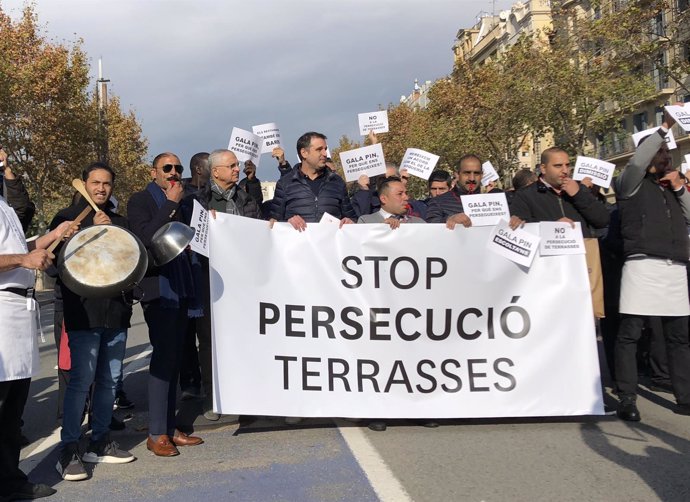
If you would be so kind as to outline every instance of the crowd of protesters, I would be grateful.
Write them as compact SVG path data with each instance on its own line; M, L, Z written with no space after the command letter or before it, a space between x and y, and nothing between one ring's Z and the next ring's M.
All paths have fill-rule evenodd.
M244 178L240 180L241 164L234 152L224 149L195 154L190 161L191 178L183 178L185 168L177 155L166 151L156 156L150 169L151 182L127 201L127 219L117 213L112 194L116 173L105 163L92 163L82 173L85 190L99 209L86 215L89 203L81 197L55 215L48 234L28 245L23 235L34 210L22 185L11 172L6 154L0 148L0 161L4 163L5 199L0 199L0 234L3 248L0 257L0 306L5 314L0 341L0 496L6 499L39 498L55 493L51 487L30 483L18 466L21 443L21 418L37 363L33 291L35 270L49 270L62 243L78 230L95 225L112 225L128 229L151 251L154 233L170 221L190 222L194 200L210 211L288 223L299 232L320 221L325 212L345 223L386 224L393 229L408 223L440 223L451 229L473 225L463 208L461 196L482 193L482 159L471 152L462 157L452 172L433 170L428 180L428 198L414 201L407 193L408 172L388 163L385 174L360 177L350 191L328 157L326 136L310 131L297 140L298 165L290 166L281 147L273 150L280 174L273 199L265 201L254 164L244 162ZM640 421L636 403L639 353L638 344L644 332L650 335L651 390L675 394L678 414L690 415L690 346L688 342L688 281L690 198L683 176L674 168L664 139L674 122L667 115L658 131L646 137L614 184L617 204L609 204L587 177L580 182L572 180L569 154L556 146L543 151L538 171L518 170L506 195L511 212L510 227L538 221L580 222L584 238L599 238L604 281L606 315L600 325L606 351L606 360L619 400L617 414L622 420ZM56 330L61 376L60 415L62 422L60 455L55 466L65 481L89 478L83 463L127 463L135 458L110 438L110 430L123 427L113 418L113 408L133 406L122 389L122 366L133 301L131 297L87 298L72 290L58 278L56 289ZM176 423L177 389L181 389L181 399L202 399L204 418L213 421L221 418L212 405L211 333L208 259L187 249L164 266L150 265L141 284L143 310L152 348L148 380L149 422L147 448L160 457L178 456L180 448L203 444L202 438L181 432ZM86 450L79 448L84 414L89 413L91 433ZM380 420L367 422L372 430L385 431L386 423ZM286 423L299 423L300 417L286 417ZM484 192L501 191L492 184ZM57 250L47 248L56 241Z

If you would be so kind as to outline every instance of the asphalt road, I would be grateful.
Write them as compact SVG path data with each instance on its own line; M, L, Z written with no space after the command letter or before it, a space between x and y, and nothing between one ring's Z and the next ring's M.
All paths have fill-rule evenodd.
M138 457L134 463L121 465L96 464L88 481L63 482L55 470L58 443L56 353L52 340L52 305L48 302L41 308L47 343L41 345L42 373L33 382L24 417L24 431L32 443L22 451L22 465L33 480L50 484L59 490L50 500L80 501L105 499L109 502L137 500L328 501L410 500L421 501L690 501L690 418L672 413L672 395L652 393L641 386L639 404L644 422L627 424L612 417L588 417L541 420L447 420L434 430L410 421L390 422L387 432L373 432L358 424L340 420L310 419L297 426L287 426L279 418L265 417L239 424L226 419L213 423L202 418L200 401L181 401L178 420L205 439L204 445L183 449L180 456L167 459L155 457L145 447L147 415L146 390L146 367L149 345L141 311L136 309L127 349L125 389L136 405L133 410L117 410L116 416L126 419L127 429L112 434L119 443Z

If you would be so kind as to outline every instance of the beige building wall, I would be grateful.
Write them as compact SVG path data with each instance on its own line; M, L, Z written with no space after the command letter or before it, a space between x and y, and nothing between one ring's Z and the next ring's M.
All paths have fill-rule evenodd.
M495 59L516 43L521 35L528 34L543 40L548 40L547 33L552 26L551 6L549 0L530 0L525 2L518 2L512 5L510 9L501 12L497 15L485 14L479 16L475 25L469 28L461 28L457 33L455 42L452 48L455 64L461 61L466 61L473 65L480 65ZM520 168L527 168L534 169L538 163L542 150L554 145L551 134L537 138L529 137L516 154Z

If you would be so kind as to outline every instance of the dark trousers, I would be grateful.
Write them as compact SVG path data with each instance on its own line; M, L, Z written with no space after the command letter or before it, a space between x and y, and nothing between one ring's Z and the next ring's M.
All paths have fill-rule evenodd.
M203 294L203 317L190 319L184 348L180 374L180 386L183 390L192 387L198 388L200 383L202 384L208 400L212 393L212 352L209 283L209 275L208 260L204 259L201 263L202 269L202 291L196 294ZM198 353L196 343L198 339Z
M675 317L665 316L660 318L664 335L668 360L670 377L676 399L679 404L690 404L690 348L688 336L688 316ZM630 315L624 314L621 319L619 331L615 347L616 383L621 398L634 397L637 392L637 344L641 336L645 321L645 316Z
M149 329L149 338L153 349L150 363L148 389L149 399L149 434L153 436L166 434L172 436L175 429L176 392L180 363L188 323L187 302L180 302L179 309L163 309L158 301L142 304L145 320Z
M28 396L30 385L30 378L0 382L0 496L10 494L27 482L27 476L19 469L21 424L21 419Z

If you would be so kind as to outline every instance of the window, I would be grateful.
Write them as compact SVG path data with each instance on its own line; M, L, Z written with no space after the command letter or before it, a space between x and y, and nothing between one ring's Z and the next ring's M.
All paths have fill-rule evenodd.
M655 110L655 124L656 126L660 126L663 122L664 114L664 109L661 107L656 107Z
M677 0L677 6L678 12L683 12L688 9L689 6L690 8L690 0Z
M641 132L648 128L647 120L647 116L646 112L642 112L634 115L633 118L633 133Z
M652 22L653 23L652 28L652 32L656 35L661 37L665 35L664 14L663 12L660 12L654 19Z

